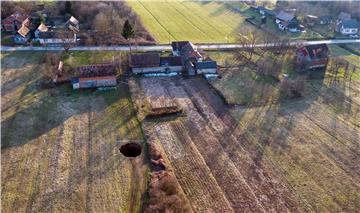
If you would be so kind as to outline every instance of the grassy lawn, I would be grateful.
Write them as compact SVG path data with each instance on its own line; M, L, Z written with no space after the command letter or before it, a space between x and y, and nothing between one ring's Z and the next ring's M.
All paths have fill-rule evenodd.
M42 77L41 69L43 53L13 53L1 55L2 69L2 118L1 122L2 134L1 164L2 182L1 186L2 196L1 203L3 212L83 212L88 211L101 212L128 211L141 212L142 196L146 189L146 176L148 169L142 156L131 161L123 156L119 151L120 146L128 140L138 140L142 145L143 137L142 130L134 112L128 89L124 84L118 85L117 90L107 91L73 91L68 84L49 89L42 87L40 81ZM81 64L85 63L86 54L80 52L71 60L75 64Z
M179 1L149 2L151 1L128 1L128 3L141 18L144 24L152 35L155 37L158 43L168 43L174 40L190 40L196 43L207 42L234 42L239 33L246 33L256 28L244 22L246 17L236 12L231 11L226 5L220 2L201 2Z
M122 55L122 53L118 51L71 51L63 55L63 57L64 63L69 65L73 67L86 65L104 63L110 63L114 61L120 60L120 58Z
M217 61L219 66L226 67L221 69L221 77L209 82L225 97L228 103L233 104L247 105L250 104L262 104L279 100L281 97L280 83L275 81L271 78L262 77L257 75L252 71L245 67L236 67L237 63L233 53L230 51L225 52L206 52L206 55ZM339 57L358 67L352 75L352 81L356 81L360 80L360 61L358 56L336 45L329 45L331 53L331 57ZM287 62L281 66L281 73L286 74L292 79L304 76L304 73L297 72L291 60L293 56L290 55L283 59ZM341 81L348 80L344 78L345 68L341 67L337 76ZM317 79L317 76L321 76L321 72L315 72L313 73L307 73L311 76L306 84L309 85L312 78ZM326 72L325 78L329 81L334 77L332 73ZM313 89L305 90L306 95L310 95ZM331 70L331 60L328 66L328 70ZM234 68L227 68L229 67L236 65ZM270 57L277 57L274 55Z

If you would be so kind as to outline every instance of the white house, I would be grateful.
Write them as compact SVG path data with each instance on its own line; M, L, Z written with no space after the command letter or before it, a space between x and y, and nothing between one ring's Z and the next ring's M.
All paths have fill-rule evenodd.
M358 29L359 25L357 21L355 19L352 19L348 20L344 20L340 22L340 28L339 32L344 35L353 35L358 33Z

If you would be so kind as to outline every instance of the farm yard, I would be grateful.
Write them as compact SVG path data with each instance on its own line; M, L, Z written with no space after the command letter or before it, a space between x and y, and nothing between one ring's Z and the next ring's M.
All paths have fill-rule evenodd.
M195 43L218 42L234 42L239 34L240 33L246 34L247 32L257 30L253 26L245 22L245 17L228 9L224 3L218 2L201 2L179 1L169 1L163 2L143 1L127 1L127 3L140 17L144 25L158 43L168 43L175 40L189 40Z
M135 159L128 159L119 152L120 146L130 141L135 141L143 144L143 137L140 125L133 110L128 90L124 84L118 86L117 90L103 92L99 91L84 91L76 92L72 91L69 85L63 85L56 88L43 88L40 83L42 75L41 68L44 55L40 53L1 53L2 73L2 103L1 138L2 144L1 155L2 193L1 206L3 212L137 212L141 211L147 184L147 174L148 168L143 154ZM71 60L78 60L81 55ZM81 62L72 61L76 64Z

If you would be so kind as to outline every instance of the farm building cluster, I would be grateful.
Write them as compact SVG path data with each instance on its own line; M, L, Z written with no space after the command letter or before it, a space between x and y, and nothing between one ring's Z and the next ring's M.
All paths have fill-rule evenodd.
M284 31L288 31L293 33L305 31L305 27L300 22L297 16L297 9L287 9L276 12L273 10L266 8L262 6L256 6L252 5L251 8L259 12L262 16L262 23L266 23L267 19L272 20L277 24L278 29ZM352 18L350 14L343 12L341 12L336 18L333 30L343 35L347 35L353 37L357 35L358 33L359 24L357 20ZM317 16L308 14L304 16L303 22L308 26L314 27L316 25L329 25L333 23L333 19L330 15L321 16Z
M131 54L129 67L130 66L132 73L136 74L159 73L177 73L192 76L203 74L217 74L217 66L216 61L214 61L208 57L204 57L197 49L195 45L188 41L177 41L171 43L172 49L172 54L169 56L161 56L157 53Z
M42 10L30 14L30 15L19 12L14 13L8 17L2 20L1 29L2 31L11 32L15 34L14 39L14 44L25 44L31 41L34 43L38 43L42 45L57 45L65 43L72 43L74 44L78 41L77 36L80 30L79 25L79 21L73 16L50 17L46 11Z

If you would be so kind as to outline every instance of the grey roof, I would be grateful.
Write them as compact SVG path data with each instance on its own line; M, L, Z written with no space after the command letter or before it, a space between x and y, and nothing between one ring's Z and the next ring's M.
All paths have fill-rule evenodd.
M282 11L275 17L278 19L285 21L289 21L295 18L295 16L293 14L285 12L286 11Z
M216 61L202 61L200 62L196 62L195 65L196 69L206 69L213 68L217 68L217 66Z
M351 15L347 13L343 12L342 12L338 15L338 19L342 20L342 21L351 19Z
M176 42L172 42L172 45L171 43L173 51L181 51L183 47L189 43L191 42L188 41L174 41Z
M160 64L160 57L158 53L146 53L142 54L132 54L130 57L130 67L134 68L149 67L158 67Z
M160 57L160 65L163 66L167 65L168 66L182 66L182 57L178 56L168 56L166 57Z
M275 12L272 10L266 8L262 6L258 6L257 9L260 11L264 11L264 13L269 15L276 16L276 12Z
M358 28L359 24L358 23L355 19L351 19L349 20L343 20L342 23L343 27L346 28Z

